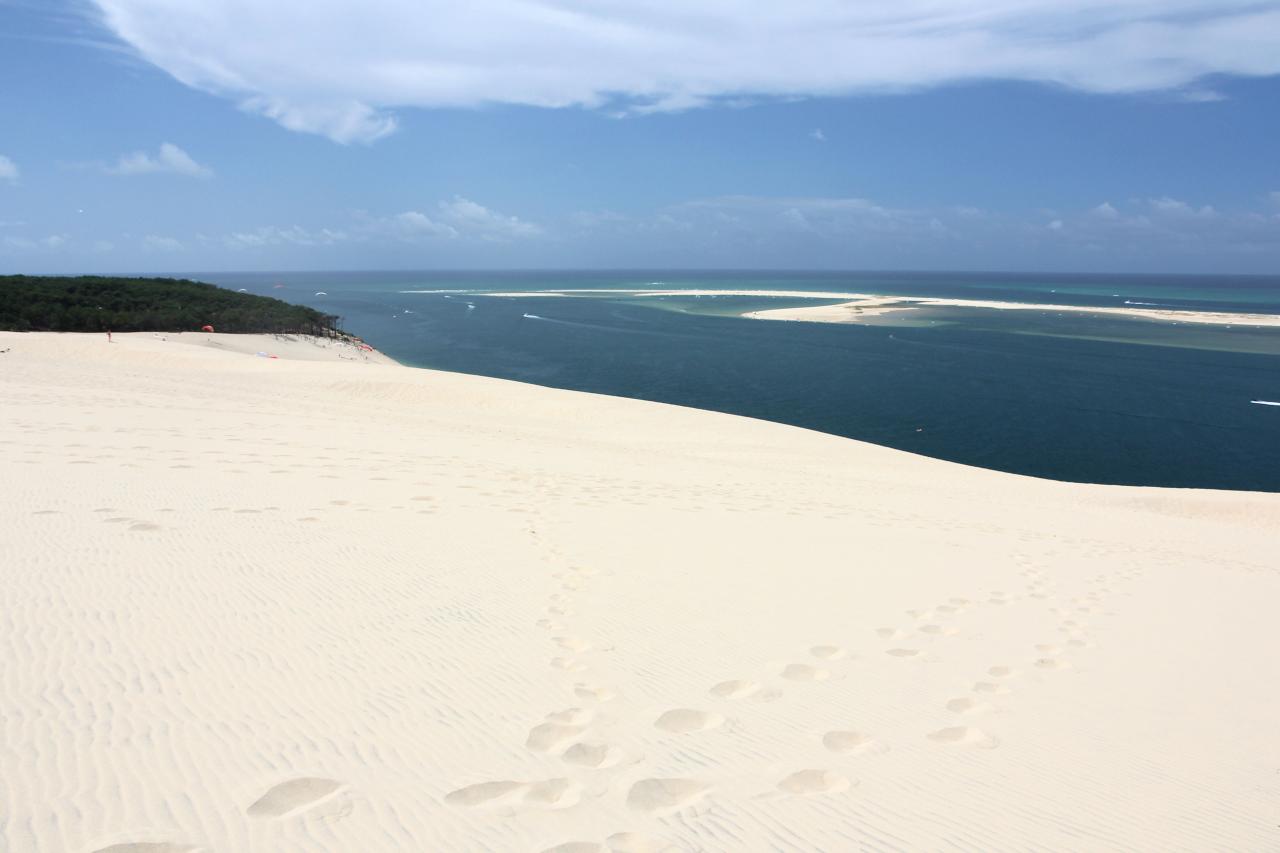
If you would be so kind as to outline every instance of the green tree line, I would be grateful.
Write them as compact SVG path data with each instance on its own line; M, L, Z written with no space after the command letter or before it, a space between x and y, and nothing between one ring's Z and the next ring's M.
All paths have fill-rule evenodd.
M67 277L13 275L0 277L0 329L12 331L101 332L108 331L198 331L203 325L212 325L217 332L331 335L339 333L339 317L269 297L236 292L205 283L184 279L87 276Z

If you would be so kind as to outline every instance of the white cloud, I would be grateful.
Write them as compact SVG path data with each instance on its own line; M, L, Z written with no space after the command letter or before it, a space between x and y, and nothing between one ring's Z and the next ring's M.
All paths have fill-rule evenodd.
M513 216L504 215L457 195L453 200L440 202L438 208L442 217L462 233L489 239L502 240L537 236L542 233L541 227Z
M42 251L47 252L60 250L69 244L66 235L54 234L36 239L15 235L5 236L0 242L0 249L5 253Z
M0 181L16 182L20 174L18 166L9 158L0 154Z
M219 238L222 245L235 250L257 250L283 246L319 247L341 244L383 244L390 242L417 244L442 241L462 244L505 243L541 236L544 232L541 226L516 217L500 213L461 196L438 202L425 213L418 210L408 210L396 214L376 216L361 211L345 226L308 229L298 225L284 226L269 225L230 233ZM197 242L208 243L209 238L197 234Z
M189 86L223 95L294 130L319 133L342 142L369 142L394 131L396 107L457 107L495 103L633 111L688 109L719 100L893 92L971 80L1005 79L1048 83L1098 93L1172 91L1200 101L1214 94L1196 83L1216 74L1263 75L1280 73L1280 8L1274 0L891 0L794 0L788 3L669 0L540 0L472 0L466 4L371 0L359 4L245 0L94 0L107 27L146 59Z
M295 225L288 227L264 226L251 231L237 232L227 235L224 239L224 244L233 249L250 249L280 245L313 246L330 245L347 240L346 232L324 228L314 232Z
M1211 218L1217 216L1217 212L1211 205L1205 205L1197 209L1187 202L1167 197L1149 199L1148 204L1157 213L1169 216L1196 217Z
M377 236L388 236L409 242L417 242L427 239L468 239L492 242L502 242L539 236L544 232L541 226L516 217L503 214L460 196L456 196L451 200L438 202L430 215L416 210L407 211L391 216L368 220L362 228L365 233Z
M9 235L0 240L0 248L7 252L30 250L36 248L37 244L33 241L25 237Z
M827 138L824 132L820 129L815 129L810 132L809 136L816 141L821 142L826 142Z
M570 222L578 227L588 229L610 225L619 225L630 222L630 218L613 210L604 209L593 211L578 211L570 215Z
M141 245L144 250L150 252L176 252L184 249L183 243L176 239L167 236L151 235L147 235L141 240Z
M458 231L451 226L434 220L419 211L407 211L392 217L386 221L392 231L402 238L412 240L424 237L440 237L453 238L458 236Z
M1102 219L1111 220L1118 218L1119 214L1116 208L1108 202L1105 201L1091 209L1091 213L1095 216Z
M143 174L166 173L198 178L210 178L213 174L211 169L198 163L178 146L166 142L161 144L158 153L154 156L142 151L135 152L121 157L115 165L106 170L111 174L126 176Z
M770 235L782 234L805 240L878 240L898 242L911 241L926 235L936 236L946 229L938 212L885 206L869 199L857 197L772 197L739 195L697 200L677 206L656 219L657 224L676 231L693 231L747 243L759 239L771 239Z

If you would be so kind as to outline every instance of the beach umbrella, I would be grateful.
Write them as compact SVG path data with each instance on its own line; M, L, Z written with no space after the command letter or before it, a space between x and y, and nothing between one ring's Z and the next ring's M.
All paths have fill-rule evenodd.
M214 326L206 324L201 327L201 331L212 333L214 332Z

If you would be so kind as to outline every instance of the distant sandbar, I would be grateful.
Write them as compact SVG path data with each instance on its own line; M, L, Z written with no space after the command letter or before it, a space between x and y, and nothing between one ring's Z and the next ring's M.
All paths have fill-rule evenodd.
M952 307L1001 310L1031 310L1127 316L1165 321L1220 325L1263 326L1280 326L1280 315L1179 310L1137 307L1106 307L901 296L867 296L841 303L746 312L740 316L755 319L832 323L854 323L889 313L928 307Z

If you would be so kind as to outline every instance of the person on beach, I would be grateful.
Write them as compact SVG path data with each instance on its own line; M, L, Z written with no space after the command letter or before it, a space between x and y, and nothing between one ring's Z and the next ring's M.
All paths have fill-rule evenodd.
M108 343L112 343L112 334L110 330L106 330L106 334L108 341Z

